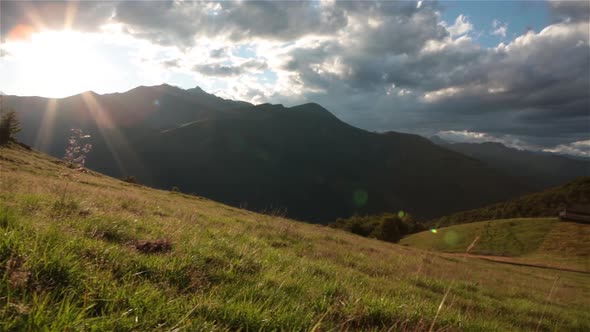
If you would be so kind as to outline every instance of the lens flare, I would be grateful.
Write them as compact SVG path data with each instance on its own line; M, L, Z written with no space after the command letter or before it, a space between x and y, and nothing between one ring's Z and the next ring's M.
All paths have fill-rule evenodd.
M434 234L437 234L438 232L438 230L433 228L434 229L430 229L430 232Z
M359 189L360 190L356 190L353 194L353 201L356 207L359 208L365 206L368 200L368 194L365 190Z
M17 40L30 40L31 37L35 30L33 27L25 24L18 24L9 31L7 35L7 39L12 41Z
M452 246L456 245L459 241L460 237L458 233L454 231L450 230L444 235L444 241L448 246Z

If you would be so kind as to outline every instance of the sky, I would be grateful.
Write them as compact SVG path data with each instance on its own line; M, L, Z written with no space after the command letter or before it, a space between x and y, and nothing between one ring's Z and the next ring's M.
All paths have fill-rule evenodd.
M100 93L122 92L140 85L157 85L166 83L184 88L200 87L222 97L258 103L280 103L289 106L310 102L318 102L344 121L367 130L409 132L459 142L500 142L512 147L590 157L590 1L309 1L305 2L285 1L194 2L190 1L45 1L35 2L2 0L0 6L0 91L7 94L63 97L90 90Z

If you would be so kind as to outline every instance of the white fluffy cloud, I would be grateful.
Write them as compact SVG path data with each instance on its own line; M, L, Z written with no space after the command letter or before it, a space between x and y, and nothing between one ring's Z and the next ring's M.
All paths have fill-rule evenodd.
M590 140L584 140L582 141L578 141L567 144L561 144L555 147L551 148L547 148L542 151L548 152L573 155L583 157L590 157Z
M447 130L438 132L437 135L444 140L455 143L478 143L491 142L500 143L507 146L521 150L538 150L538 147L533 146L525 142L521 139L512 135L495 136L487 133L470 131L468 130Z
M496 19L492 22L493 31L492 29L492 35L495 35L500 36L504 38L506 37L508 27L508 23L503 23Z
M473 30L473 26L465 15L461 14L456 19L453 25L447 27L447 29L451 35L452 36L460 36L465 34Z

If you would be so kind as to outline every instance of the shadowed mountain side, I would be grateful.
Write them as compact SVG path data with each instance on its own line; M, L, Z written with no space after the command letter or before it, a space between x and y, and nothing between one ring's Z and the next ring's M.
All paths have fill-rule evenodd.
M508 175L522 179L538 190L552 186L559 185L581 176L590 176L590 160L578 160L564 156L559 155L521 150L510 148L502 144L489 142L483 143L444 143L435 140L434 141L441 146L448 149L477 159Z
M141 86L125 92L100 95L91 91L61 99L52 99L37 97L4 96L5 105L18 111L23 129L17 138L55 156L63 154L71 128L81 128L94 136L110 134L111 130L136 132L141 131L159 130L176 127L188 122L211 117L252 105L245 102L227 100L205 93L199 88L184 90L166 84L150 87ZM135 139L130 133L128 139ZM94 140L93 144L101 144Z
M237 116L198 122L166 132L144 147L151 146L150 151L141 151L148 165L160 165L153 176L157 181L156 185L166 188L178 185L183 191L193 192L224 202L256 210L285 209L289 216L311 221L322 222L357 213L376 213L386 211L407 210L421 217L433 216L459 210L466 206L479 206L484 202L495 201L522 191L522 185L489 169L479 161L443 149L416 135L392 133L378 134L367 132L343 123L317 104L307 104L292 108L284 108L279 105L264 105L244 110ZM158 160L167 160L165 165Z
M501 174L476 160L439 147L420 136L394 133L375 134L353 127L341 121L321 106L313 103L290 108L267 104L252 106L246 103L225 100L208 94L199 89L184 90L165 85L154 87L139 87L124 93L98 95L90 92L58 100L52 100L34 97L10 97L8 104L18 110L23 123L21 140L55 156L62 158L70 128L81 128L92 135L93 150L86 161L88 167L118 178L134 174L141 183L167 189L176 186L184 192L202 195L220 201L254 210L283 210L291 217L316 222L327 222L354 214L378 213L388 211L406 210L421 218L430 218L484 205L513 197L526 191L528 186Z

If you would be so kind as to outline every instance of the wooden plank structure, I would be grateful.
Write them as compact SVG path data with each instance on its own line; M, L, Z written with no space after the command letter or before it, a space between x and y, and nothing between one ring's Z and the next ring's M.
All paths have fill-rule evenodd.
M569 221L586 223L590 223L590 205L575 205L573 206L569 206L564 210L559 213L560 220L565 221Z

